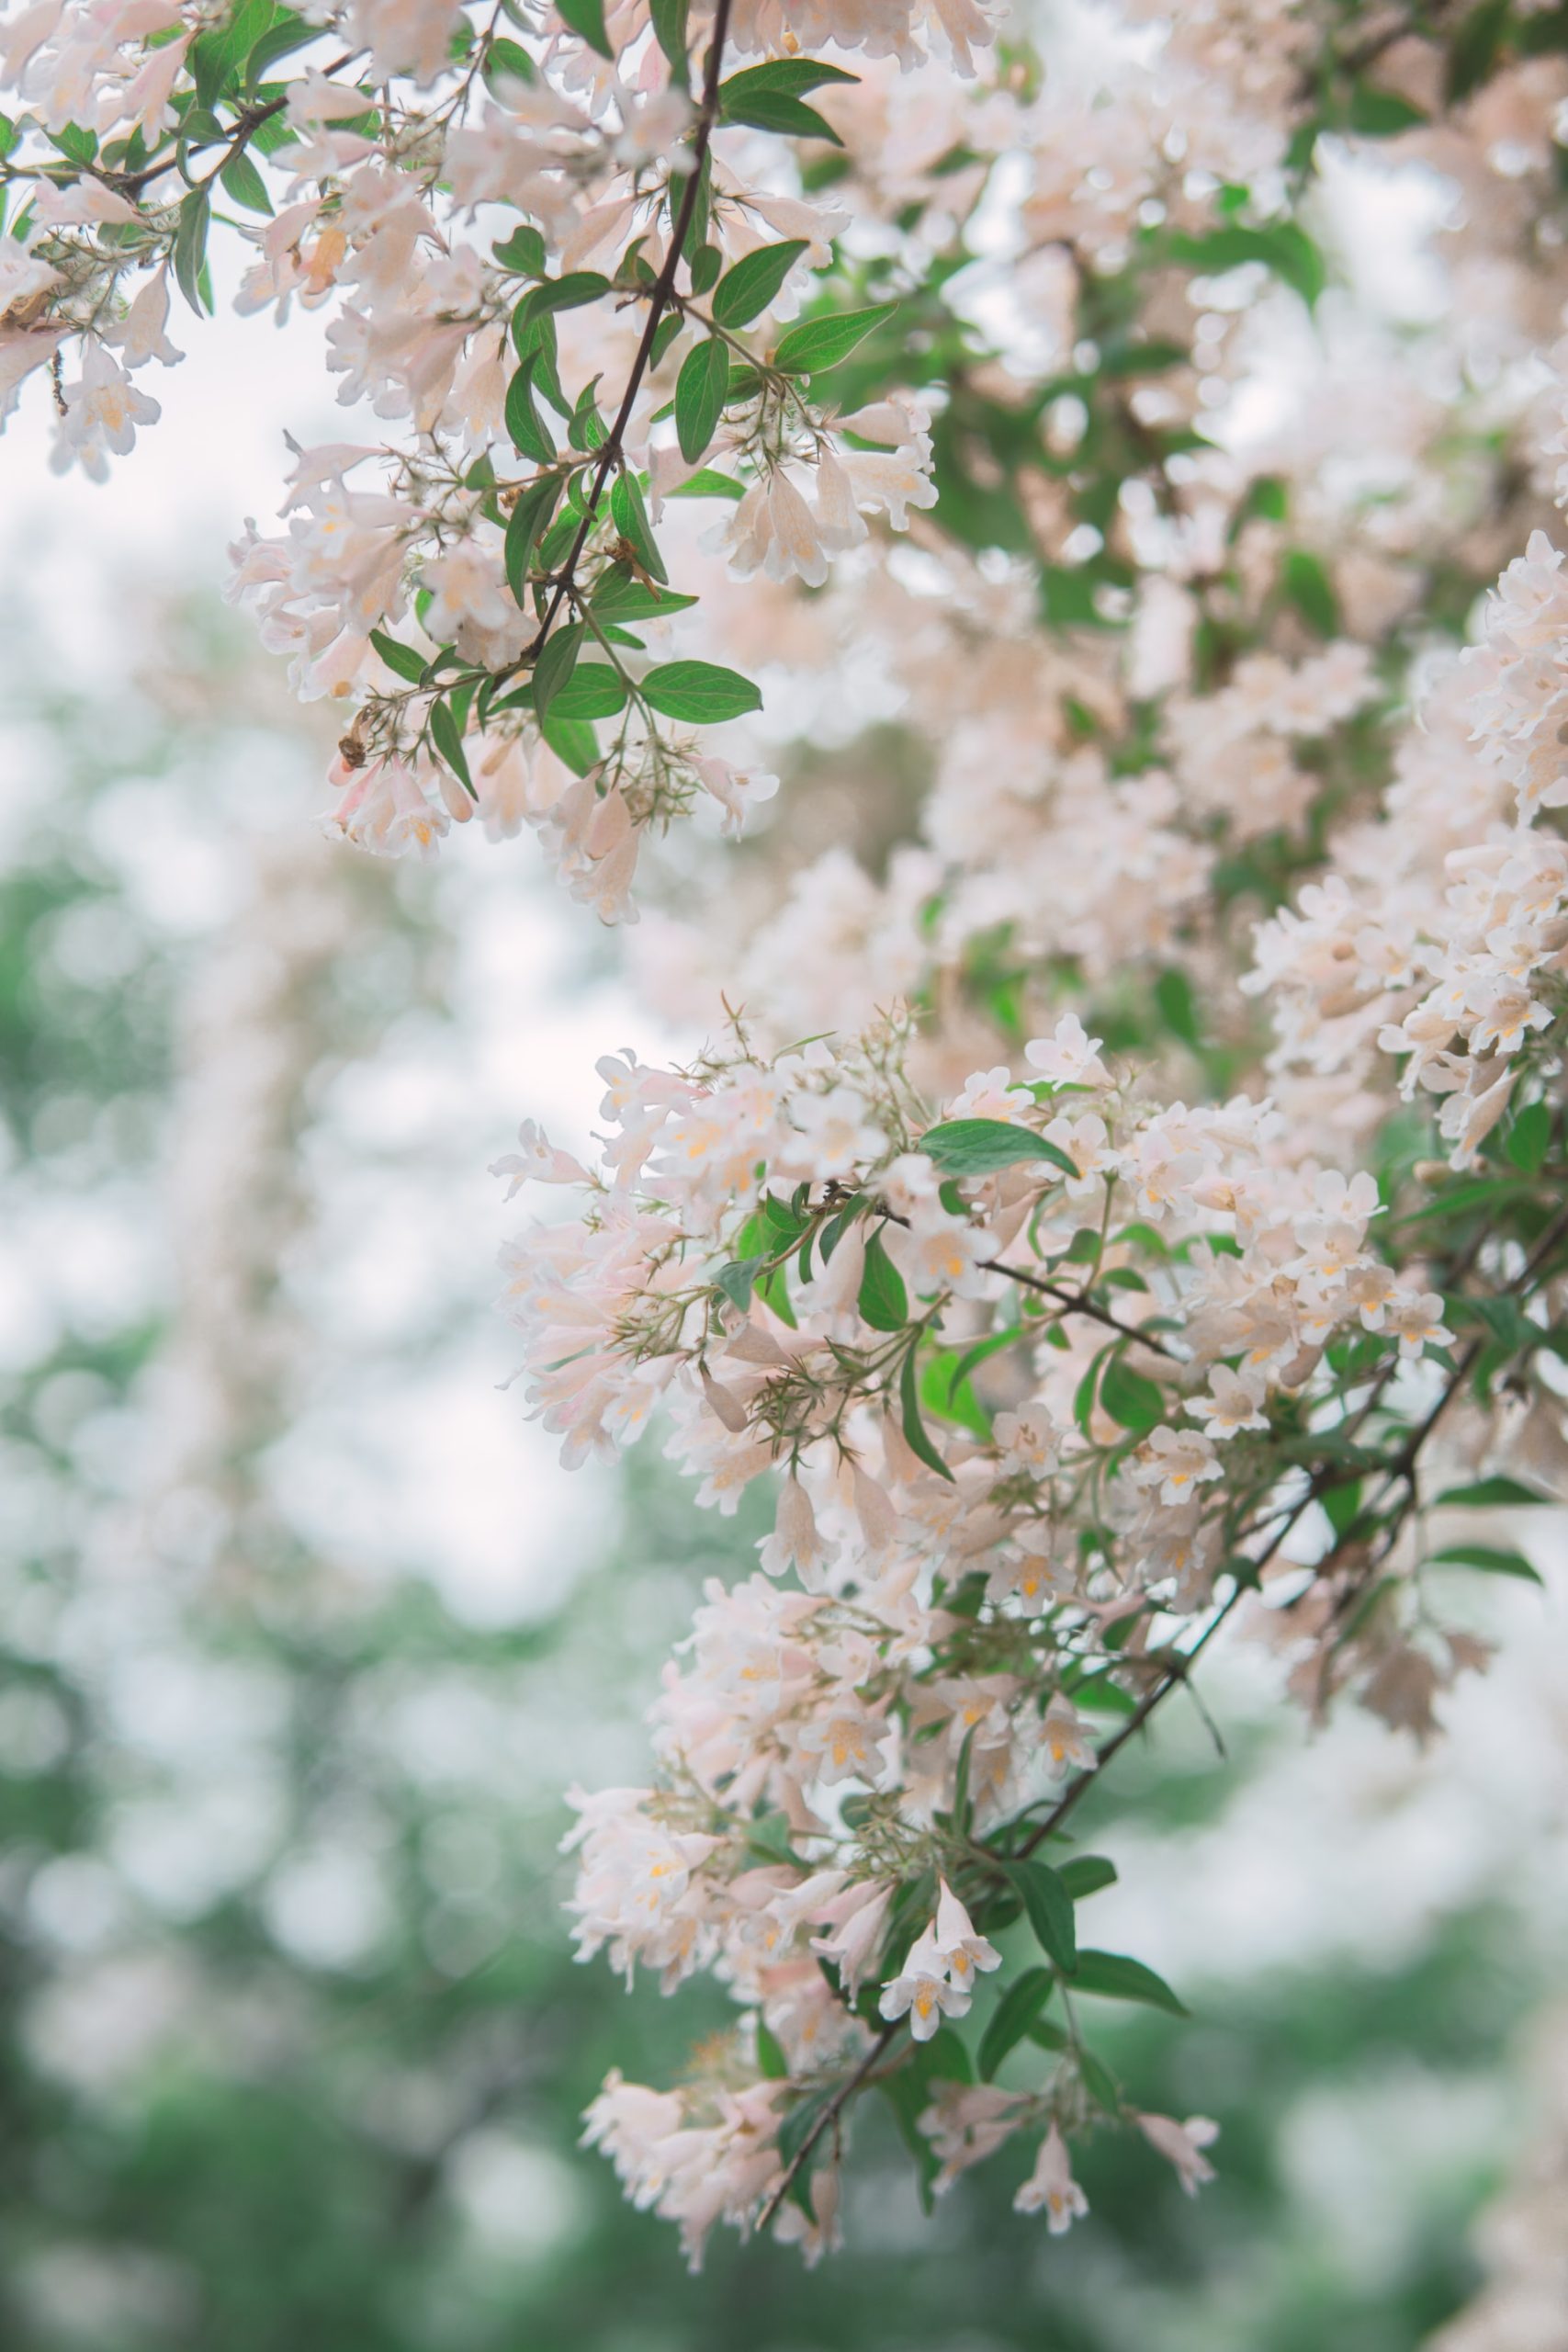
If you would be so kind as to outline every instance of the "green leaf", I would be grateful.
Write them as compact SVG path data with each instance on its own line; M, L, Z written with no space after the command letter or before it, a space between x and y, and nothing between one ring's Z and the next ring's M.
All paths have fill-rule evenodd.
M828 84L855 84L859 78L855 74L818 60L786 57L739 71L726 79L720 89L721 102L727 103L732 98L747 99L761 93L798 96Z
M901 1417L903 1434L911 1450L921 1462L952 1483L953 1473L928 1436L920 1414L916 1361L918 1349L912 1345L904 1355L900 1370Z
M560 492L560 478L551 475L531 484L520 493L507 524L503 549L505 569L512 594L520 607L524 603L529 562L535 545L553 514Z
M1064 1863L1057 1874L1075 1904L1118 1882L1116 1864L1104 1856L1088 1855L1077 1857Z
M458 724L449 705L445 699L438 698L432 704L429 716L429 732L434 746L444 761L473 797L473 788Z
M728 381L728 353L723 342L716 337L694 346L688 354L680 371L675 392L675 415L678 439L682 455L689 463L695 464L710 443L723 410Z
M492 246L492 257L500 267L510 273L528 277L544 278L547 268L547 248L541 232L531 224L524 223Z
M689 36L688 23L690 0L651 0L650 16L655 37L661 51L675 71L675 78L682 82L686 79L688 67L687 50Z
M764 311L778 295L793 266L808 248L807 240L792 240L756 250L735 264L718 283L712 297L711 312L716 324L730 328L744 324Z
M606 32L604 0L556 0L557 12L569 28L585 40L604 58L613 61L614 51Z
M958 1424L986 1441L991 1435L991 1419L965 1375L969 1358L954 1350L939 1350L925 1363L919 1385L923 1408Z
M1071 1974L1078 1959L1073 1902L1057 1871L1041 1861L1030 1860L1004 1864L1007 1877L1021 1898L1038 1942L1058 1967Z
M1092 2052L1081 2046L1077 2054L1079 2072L1085 2087L1101 2109L1112 2115L1120 2114L1122 2105L1120 2087L1107 2067Z
M979 1118L967 1118L944 1123L925 1132L918 1145L938 1167L955 1179L983 1176L1023 1161L1043 1161L1074 1177L1078 1173L1076 1164L1059 1147L1030 1129L1004 1121Z
M200 34L191 45L188 60L199 107L209 108L269 29L273 16L272 0L240 0L226 22Z
M1545 1161L1551 1143L1553 1117L1551 1106L1542 1100L1523 1106L1516 1114L1506 1135L1506 1147L1508 1159L1523 1174L1533 1177L1539 1173Z
M1156 1972L1132 1957L1091 1950L1080 1951L1070 1987L1074 1992L1144 2003L1183 2018L1190 2014L1172 1990Z
M979 2078L989 2083L1010 2051L1027 2035L1050 1996L1055 1981L1051 1970L1037 1967L1025 1971L1005 1989L981 2039L978 2056Z
M655 666L641 681L641 692L652 707L667 718L699 725L717 724L761 708L761 695L756 685L732 670L697 660L681 660Z
M321 27L306 22L285 10L275 24L252 49L245 67L245 88L253 94L272 65L292 51L320 37ZM275 117L259 128L254 142L265 148L265 135L270 132L281 133L276 143L286 143L294 134L287 129L281 117Z
M1469 1544L1459 1544L1447 1547L1432 1555L1433 1564L1464 1566L1483 1572L1507 1576L1542 1585L1543 1579L1530 1563L1519 1552Z
M833 368L849 356L868 334L896 313L897 304L886 303L853 311L800 322L784 332L773 355L772 364L780 373L807 375Z
M765 1258L758 1256L728 1264L718 1270L715 1279L716 1285L741 1313L748 1312L756 1278L766 1263Z
M532 85L537 78L534 62L516 41L505 37L491 37L486 46L481 70L486 83L493 87L500 80L510 79Z
M514 320L526 327L544 316L594 302L610 291L610 281L598 272L584 271L570 273L558 279L547 279L535 286L521 302Z
M371 628L370 638L373 647L388 667L406 681L416 684L422 683L426 665L423 657L412 648L404 645L379 629Z
M574 623L556 628L547 640L538 656L531 679L536 711L543 718L557 694L570 680L586 632L583 623Z
M173 253L174 267L177 284L190 307L199 315L203 309L198 281L205 256L210 209L209 195L205 188L194 188L182 199Z
M220 174L220 183L229 196L237 203L251 210L268 216L273 215L274 208L266 186L253 160L244 152L237 151L223 166Z
M1296 289L1311 308L1323 291L1326 277L1322 254L1310 237L1293 220L1280 220L1261 228L1231 223L1202 235L1178 234L1168 241L1172 258L1190 263L1207 273L1224 273L1250 262L1259 262Z
M745 496L745 484L712 468L704 468L684 481L674 486L666 495L675 499L698 499L709 497L721 497L737 503Z
M511 380L505 401L505 423L510 438L522 455L544 466L555 462L557 448L539 415L533 398L534 360L517 368Z
M541 724L541 732L546 742L576 775L584 776L600 763L599 746L592 726L584 721L562 717L558 705L552 708Z
M858 1298L858 1310L862 1319L874 1329L889 1333L902 1329L908 1321L908 1301L905 1283L886 1250L879 1234L873 1234L866 1243L864 1271Z
M1100 1387L1100 1401L1104 1410L1123 1428L1142 1434L1164 1419L1165 1399L1162 1390L1153 1382L1130 1369L1122 1355L1115 1355L1107 1365Z
M1506 1508L1551 1504L1553 1498L1536 1490L1509 1476L1499 1475L1447 1489L1435 1498L1436 1506Z
M933 2209L932 2185L941 2166L931 2140L919 2129L919 2120L930 2104L929 2080L919 2062L921 2052L917 2052L912 2061L874 2078L893 2109L901 2135L915 2164L917 2186L923 2211L929 2216Z
M950 2024L942 2023L925 2046L922 2053L925 2072L929 2079L940 2079L972 2085L975 2078L973 2064L963 2040Z
M807 2140L837 2096L837 2086L830 2085L807 2094L792 2106L780 2123L777 2134L777 2146L782 2164L786 2168L795 2162Z
M757 2052L760 2071L766 2080L787 2079L790 2071L784 2054L776 2039L763 2020L759 2017L756 2029Z
M572 406L561 385L558 373L557 332L554 317L547 314L530 321L524 319L520 304L512 320L513 342L519 362L532 367L534 387L564 419L572 416Z
M753 96L730 100L724 106L722 118L726 122L756 128L786 136L819 139L840 147L844 142L818 111L784 93L759 92Z
M1467 16L1448 45L1446 96L1450 106L1469 96L1489 78L1499 62L1509 14L1507 0L1487 0Z
M1325 639L1338 634L1339 619L1337 601L1325 567L1316 556L1302 549L1292 549L1284 557L1281 574L1283 593L1310 628Z
M609 663L580 661L568 681L554 693L549 707L552 718L569 720L595 720L616 716L626 706L629 695L626 680Z
M656 589L648 585L622 565L615 565L600 575L588 599L601 619L627 622L656 618L692 607L699 600L666 588Z
M1422 109L1396 93L1358 81L1351 93L1348 114L1348 129L1361 136L1390 137L1427 122L1429 118Z
M654 541L638 484L632 473L623 472L617 476L611 492L611 511L623 537L634 549L642 567L656 580L663 583L669 575Z
M1155 986L1156 1002L1168 1030L1180 1041L1195 1050L1200 1049L1201 1038L1195 998L1190 980L1186 971L1172 966L1159 975Z

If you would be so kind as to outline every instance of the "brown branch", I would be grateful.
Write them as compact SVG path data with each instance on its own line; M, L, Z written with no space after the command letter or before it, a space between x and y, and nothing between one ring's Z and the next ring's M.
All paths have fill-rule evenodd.
M1197 1639L1156 1681L1126 1721L1067 1789L1010 1861L1028 1857L1056 1832L1085 1793L1174 1690L1188 1683L1194 1664L1253 1585L1236 1585ZM887 2024L868 2053L824 2108L761 2209L757 2227L769 2225L810 2154L904 2030L904 2020ZM1387 1472L1389 1481L1404 1477L1407 1489L1390 1532L1395 1538L1416 1504L1415 1469L1420 1455L1485 1344L1478 1339L1463 1351L1439 1395ZM1341 1475L1336 1467L1325 1466L1288 1511L1254 1566L1258 1570L1269 1564L1310 1505ZM1525 1291L1568 1233L1568 1208L1564 1208L1539 1239L1519 1273L1498 1295L1515 1295ZM1377 1406L1400 1364L1396 1356L1382 1371L1349 1423L1351 1432L1360 1428ZM1329 1569L1344 1547L1341 1540L1317 1566L1318 1576Z
M1126 1323L1091 1299L1085 1291L1070 1292L1046 1279L993 1258L978 1261L985 1270L995 1271L1043 1295L1061 1305L1065 1312L1083 1315L1175 1363L1182 1362L1160 1340L1136 1326Z
M902 2021L887 2023L860 2064L824 2106L761 2208L755 2225L759 2233L767 2228L810 2154L829 2127L836 2125L843 2109L866 2082L878 2061L903 2030Z
M574 589L576 570L598 518L599 504L611 473L622 461L625 437L642 382L649 366L658 330L674 297L674 283L684 252L717 114L723 55L734 0L717 1L692 153L692 165L673 223L668 252L650 295L644 327L618 413L601 451L583 519L556 580L551 597L536 636L514 668L536 662L566 600Z

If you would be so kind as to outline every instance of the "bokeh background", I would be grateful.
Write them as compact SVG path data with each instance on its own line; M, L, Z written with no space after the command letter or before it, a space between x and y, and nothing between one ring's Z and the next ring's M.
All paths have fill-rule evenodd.
M1091 2220L1060 2243L1012 2214L1000 2165L923 2217L884 2118L863 2119L842 2256L814 2275L770 2247L721 2245L692 2280L667 2230L622 2204L607 2166L576 2147L579 2114L608 2066L666 2080L721 2008L712 1987L661 1998L572 1963L560 1909L565 1787L642 1776L640 1715L703 1577L743 1570L756 1527L699 1517L649 1447L621 1474L565 1475L512 1394L491 1261L515 1212L485 1171L526 1112L571 1148L593 1123L598 1053L679 1051L599 935L550 896L527 843L457 842L439 870L381 868L323 839L311 820L327 734L220 604L223 537L277 499L279 415L303 437L341 437L304 320L277 338L220 314L159 388L166 415L107 488L50 477L41 403L7 435L0 466L0 2344L8 2352L1552 2352L1568 2342L1568 2014L1561 2008L1568 1910L1568 1649L1559 1513L1525 1529L1549 1588L1485 1596L1500 1660L1452 1703L1447 1743L1424 1758L1364 1717L1307 1738L1259 1660L1222 1660L1205 1688L1226 1752L1193 1709L1084 1808L1083 1838L1122 1865L1097 1923L1178 1983L1196 2023L1129 2016L1110 2055L1150 2107L1219 2119L1221 2177L1195 2206L1122 2143L1088 2152ZM908 750L885 727L872 751L890 793Z

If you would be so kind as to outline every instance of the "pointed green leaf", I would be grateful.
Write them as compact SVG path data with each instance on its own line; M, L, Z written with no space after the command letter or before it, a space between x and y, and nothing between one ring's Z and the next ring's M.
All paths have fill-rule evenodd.
M540 418L533 398L533 360L518 368L510 381L505 404L506 428L514 447L525 457L543 466L552 464L557 457L556 446Z
M908 1301L905 1283L886 1250L879 1234L872 1234L866 1244L863 1274L857 1303L861 1318L874 1329L887 1332L901 1329L908 1320Z
M557 11L565 24L606 59L613 60L615 54L605 27L604 0L556 0Z
M1074 1902L1081 1901L1118 1881L1118 1872L1115 1864L1105 1857L1094 1855L1076 1857L1061 1865L1057 1874Z
M981 1118L969 1118L942 1123L921 1136L919 1146L942 1171L956 1179L986 1175L1023 1161L1042 1161L1075 1177L1078 1172L1075 1162L1058 1147L1032 1130L1003 1121Z
M753 95L727 100L721 117L726 122L751 127L786 136L818 139L841 147L841 139L817 109L784 93L760 91Z
M688 65L687 54L690 0L650 0L650 16L656 41L674 70L676 79L683 83L687 77Z
M978 2056L978 2072L983 2082L992 2080L1005 2058L1020 2041L1025 2038L1050 1996L1055 1981L1051 1970L1037 1967L1026 1971L1006 1987L982 2037Z
M1506 1147L1508 1159L1525 1175L1533 1176L1539 1173L1546 1159L1550 1145L1553 1121L1551 1107L1542 1100L1523 1106L1516 1114L1506 1135Z
M682 364L677 382L675 396L675 419L680 447L688 463L695 464L708 447L722 413L728 382L728 348L716 336L692 348Z
M387 666L404 680L416 684L422 683L426 665L423 657L412 649L393 639L381 630L373 628L370 632L371 644Z
M642 679L640 690L649 705L666 718L698 725L719 724L761 707L760 690L737 672L696 660L682 660L656 666Z
M897 305L890 303L802 322L786 330L773 356L772 365L782 373L806 375L832 368L849 356L867 335L895 314Z
M1008 1879L1021 1898L1037 1939L1053 1962L1071 1973L1077 1960L1075 1917L1071 1897L1055 1870L1035 1859L1003 1864Z
M536 708L543 718L557 694L572 675L586 632L581 622L557 628L546 641L531 674Z
M616 716L626 706L629 695L626 680L608 663L579 661L567 682L557 689L548 704L551 718L565 720L595 720Z
M1147 2004L1182 2018L1190 2014L1172 1990L1156 1972L1132 1957L1097 1951L1080 1951L1071 1982L1071 1991Z
M531 484L520 493L507 524L503 548L506 574L514 599L520 606L524 604L529 563L534 547L553 514L560 490L559 477L551 475Z
M599 746L592 726L581 719L563 718L558 707L550 711L541 724L541 732L546 742L576 775L585 775L600 763Z
M473 789L458 724L446 699L438 699L432 704L429 718L429 732L435 750L473 797Z
M194 188L182 199L173 253L174 267L177 284L192 310L200 314L204 307L198 283L205 256L210 206L209 192L204 188Z
M1447 1489L1434 1498L1438 1506L1484 1508L1489 1507L1509 1508L1550 1504L1553 1498L1509 1476L1497 1475L1478 1481Z
M611 511L622 536L634 549L644 570L661 584L669 579L667 571L653 538L639 485L635 476L624 471L618 474L611 491Z
M252 158L242 151L236 151L221 169L220 176L223 188L235 202L260 214L272 216L274 209L265 183Z
M731 328L744 324L764 311L778 294L796 260L808 250L807 240L793 240L759 249L736 263L718 282L712 298L711 311L716 323Z
M492 246L492 257L499 266L509 273L530 277L544 278L547 268L547 248L541 232L532 224L524 223Z
M953 1473L927 1434L921 1417L918 1392L917 1349L912 1345L903 1358L900 1372L901 1420L904 1437L918 1459L952 1483Z
M1532 1565L1519 1552L1477 1545L1459 1544L1447 1547L1432 1555L1435 1564L1464 1566L1483 1572L1502 1575L1542 1584L1543 1580Z
M1164 1419L1165 1397L1157 1385L1130 1369L1122 1356L1116 1354L1107 1365L1100 1386L1100 1401L1104 1410L1123 1428L1142 1434Z

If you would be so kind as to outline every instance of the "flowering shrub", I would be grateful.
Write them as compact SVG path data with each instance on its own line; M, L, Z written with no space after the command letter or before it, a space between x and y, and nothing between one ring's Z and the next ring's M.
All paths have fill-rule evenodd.
M1025 2133L1037 2152L1015 2203L1059 2232L1085 2210L1069 2143L1095 2126L1134 2126L1190 2191L1210 2177L1211 2124L1145 2113L1091 2046L1094 2001L1181 2002L1144 1962L1084 1941L1077 1913L1116 1872L1069 1841L1079 1799L1231 1623L1274 1645L1309 1711L1346 1692L1421 1739L1486 1645L1452 1618L1450 1569L1532 1576L1498 1514L1544 1498L1563 1463L1561 1047L1568 917L1562 560L1545 530L1565 407L1555 356L1568 231L1559 184L1568 35L1557 9L1230 6L1082 13L1029 40L976 0L367 1L300 13L268 1L42 0L9 18L0 377L52 379L61 460L100 471L157 413L137 379L173 360L169 293L210 309L209 232L221 220L246 243L243 310L334 303L329 364L394 430L389 444L296 449L281 535L245 532L233 577L303 694L344 704L331 824L369 850L432 850L454 821L536 832L575 897L616 921L650 845L701 921L651 924L644 977L720 1041L683 1069L607 1058L601 1155L590 1170L526 1125L504 1174L566 1189L572 1213L525 1230L506 1261L533 1405L579 1463L658 1426L711 1508L767 1481L775 1516L754 1574L709 1591L654 1710L652 1785L579 1794L579 1942L627 1974L721 1976L740 2018L676 2090L607 2082L588 2132L698 2258L714 2222L830 2245L848 2111L873 2087L891 2102L927 2192ZM874 862L827 850L734 867L656 843L693 809L732 834L777 791L750 666L818 689L820 711L897 715L931 780ZM1382 294L1350 215L1424 202L1427 241ZM723 518L697 545L684 501Z

